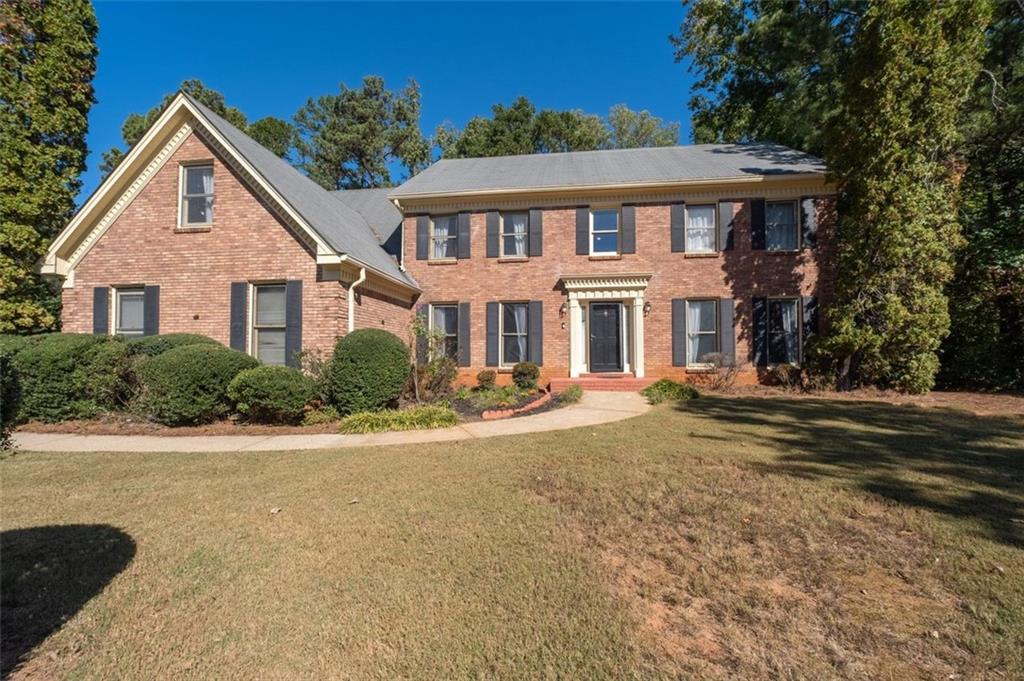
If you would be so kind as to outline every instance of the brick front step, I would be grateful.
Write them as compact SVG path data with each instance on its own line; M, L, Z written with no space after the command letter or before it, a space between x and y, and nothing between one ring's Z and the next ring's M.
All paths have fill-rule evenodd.
M654 383L656 379L650 378L637 378L631 374L592 374L574 378L552 378L550 382L550 391L556 393L562 391L570 385L580 385L584 391L617 391L636 392Z

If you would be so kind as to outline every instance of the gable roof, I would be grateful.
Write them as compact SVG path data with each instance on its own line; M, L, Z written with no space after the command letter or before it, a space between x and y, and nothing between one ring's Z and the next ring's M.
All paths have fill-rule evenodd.
M376 236L380 244L385 244L392 236L395 230L401 227L403 214L388 197L393 188L371 188L369 189L357 189L339 190L328 192L331 196L349 208L359 213L366 221Z
M825 167L821 159L776 144L710 144L682 146L541 154L495 157L441 160L413 177L389 194L396 199L437 195L573 188L593 188L612 185L653 185L715 180L759 179L767 176L824 175Z

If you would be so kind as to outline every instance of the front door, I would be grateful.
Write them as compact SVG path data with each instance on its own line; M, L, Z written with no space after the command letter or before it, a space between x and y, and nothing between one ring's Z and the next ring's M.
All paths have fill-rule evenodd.
M619 372L623 371L621 345L621 325L620 321L621 303L593 303L589 305L590 317L590 372Z

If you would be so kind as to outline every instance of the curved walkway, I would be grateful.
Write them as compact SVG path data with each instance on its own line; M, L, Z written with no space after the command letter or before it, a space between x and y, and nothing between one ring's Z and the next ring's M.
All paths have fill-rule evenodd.
M198 436L130 436L16 432L13 437L16 446L25 451L77 452L210 452L299 450L439 442L558 430L597 425L625 419L644 413L650 408L645 398L637 393L613 392L586 392L578 404L542 413L503 420L467 423L444 429L362 434L318 434Z

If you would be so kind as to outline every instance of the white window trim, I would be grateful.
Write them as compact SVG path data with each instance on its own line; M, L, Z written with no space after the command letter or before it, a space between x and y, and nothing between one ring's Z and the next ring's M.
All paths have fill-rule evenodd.
M721 246L718 242L719 226L719 212L717 203L697 203L692 205L688 204L684 204L684 243L687 245L686 252L691 253L715 253L721 251ZM708 208L712 208L714 217L712 228L713 232L712 237L712 246L711 250L691 251L688 247L688 235L690 228L690 212L691 208Z
M688 323L689 319L689 309L691 302L696 303L711 302L714 307L714 325L715 327L713 332L697 332L693 335L714 335L715 339L715 346L714 353L721 353L721 338L719 300L715 298L687 298L685 305L684 314ZM686 366L689 368L713 368L714 364L710 362L689 362L690 340L691 331L687 323L686 346Z
M213 222L212 212L209 220L201 223L197 222L193 223L186 220L186 214L184 210L186 193L186 170L190 168L205 167L211 167L211 181L213 188L209 196L215 200L216 183L215 178L215 168L212 160L188 162L179 164L179 176L178 180L179 184L178 199L178 227L182 229L197 228L204 228L212 226ZM207 196L204 194L191 195L192 196Z
M621 255L622 227L622 213L621 206L615 205L608 206L591 206L589 210L589 255L595 257L613 257ZM594 246L595 242L594 216L595 212L604 212L606 211L616 211L616 250L613 252L596 252ZM597 233L604 234L612 234L611 230L603 230Z
M428 260L443 262L457 260L458 242L458 218L457 214L451 213L430 216L429 241ZM435 251L435 221L440 218L452 218L452 225L455 229L445 239L451 243L454 243L454 248L456 254L445 257L437 257L434 255Z
M256 301L256 293L258 288L263 287L275 286L286 287L286 281L260 281L258 282L250 282L249 286L248 317L248 343L247 341L248 354L259 360L257 350ZM259 327L270 329L279 329L287 331L286 323L279 327L273 326ZM285 300L285 313L287 316L287 294ZM285 366L287 366L287 356L285 356Z
M772 301L793 301L796 305L797 357L796 361L788 364L797 367L801 366L803 355L803 302L801 296L769 296L766 301L765 320L766 345L765 350L767 356L769 368L777 366L782 363L771 361L770 352L771 346L770 307Z
M802 247L802 219L800 201L796 199L778 200L766 201L765 206L765 250L778 253L794 253L800 251ZM770 249L767 242L768 238L768 222L767 217L769 205L788 204L793 206L795 238L794 240L795 248L791 249Z
M145 332L145 306L144 287L138 286L128 286L113 289L113 318L112 335L129 335L133 337L143 336ZM143 302L143 326L139 329L138 333L124 334L120 331L120 298L125 293L139 296Z
M527 340L527 356L519 361L524 362L529 361L529 301L503 301L499 303L499 327L498 331L499 345L498 350L499 354L498 363L499 369L510 369L514 367L516 363L510 364L506 363L504 357L505 332L504 331L504 308L508 305L522 305L526 307L527 311L527 319L525 336ZM514 334L517 336L521 334Z
M434 309L437 307L445 307L454 308L457 322L455 335L456 355L461 349L459 346L459 334L458 329L459 313L459 304L456 302L440 302L436 303L432 303L428 305L428 330L433 332L434 328ZM449 334L445 334L443 338L448 338ZM456 359L454 356L452 359Z
M528 258L530 255L529 234L530 236L530 215L529 211L502 211L500 214L499 239L499 257L506 258ZM506 236L515 236L516 232L505 232L506 215L525 215L526 219L526 230L525 234L526 252L523 254L505 253L505 244Z

